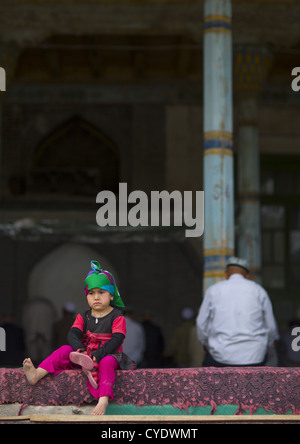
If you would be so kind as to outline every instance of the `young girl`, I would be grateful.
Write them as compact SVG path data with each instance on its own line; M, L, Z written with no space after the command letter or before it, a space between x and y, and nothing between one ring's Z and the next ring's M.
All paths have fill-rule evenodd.
M94 415L104 415L110 399L113 399L113 386L115 379L115 370L120 369L134 369L134 364L122 350L122 343L126 334L126 324L124 316L120 310L124 305L112 274L102 269L97 261L91 261L92 270L87 276L84 283L87 300L90 309L82 314L78 314L73 325L68 334L68 340L69 344L61 347L55 351L36 368L34 366L30 358L25 359L23 363L25 374L29 383L33 385L49 373L56 375L62 371L74 368L74 364L80 365L88 377L88 389L93 396L98 399L98 403L92 413Z

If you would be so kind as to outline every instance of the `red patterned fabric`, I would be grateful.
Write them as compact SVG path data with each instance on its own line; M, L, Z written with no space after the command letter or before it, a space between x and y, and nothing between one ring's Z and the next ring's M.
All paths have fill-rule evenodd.
M215 412L217 406L227 404L238 405L237 414L241 414L247 408L252 415L259 407L282 415L291 410L293 414L300 414L300 368L255 367L257 368L202 368L180 369L158 369L120 370L116 372L116 380L114 388L114 402L120 404L133 404L137 407L171 405L187 411L188 407L207 406L212 406L211 414ZM23 371L18 369L0 369L0 404L7 403L23 403L21 411L27 405L59 405L91 403L94 399L87 389L85 374L80 370L67 370L56 376L48 375L32 388L26 381Z

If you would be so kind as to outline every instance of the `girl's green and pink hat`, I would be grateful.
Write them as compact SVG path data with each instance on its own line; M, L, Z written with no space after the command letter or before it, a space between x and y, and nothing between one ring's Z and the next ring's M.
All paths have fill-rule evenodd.
M84 289L87 296L89 291L95 288L100 288L105 290L112 294L113 298L110 305L120 308L124 308L125 307L112 274L106 270L102 270L99 262L94 260L90 262L91 264L92 271L89 272L84 282Z

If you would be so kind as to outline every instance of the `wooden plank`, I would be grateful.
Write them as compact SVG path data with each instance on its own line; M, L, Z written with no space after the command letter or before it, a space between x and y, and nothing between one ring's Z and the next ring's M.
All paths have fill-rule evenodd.
M61 415L49 414L45 415L41 414L30 415L30 421L33 422L92 422L115 423L161 423L200 423L205 422L209 423L220 422L231 422L235 423L239 422L262 422L266 423L271 422L300 422L300 415L106 415L102 416L84 415Z
M19 421L30 420L30 416L28 415L29 416L23 415L25 416L0 416L0 421Z

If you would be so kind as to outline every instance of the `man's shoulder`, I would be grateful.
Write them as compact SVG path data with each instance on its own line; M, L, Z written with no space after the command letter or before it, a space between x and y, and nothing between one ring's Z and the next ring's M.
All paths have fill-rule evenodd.
M223 280L218 282L217 282L208 287L206 291L206 294L212 294L220 290L229 284L227 280Z
M252 287L262 294L266 294L267 296L267 292L266 290L263 286L256 282L252 280L248 279L249 285L252 285Z
M261 285L254 281L250 279L248 279L241 277L243 278L241 278L237 280L229 279L225 279L215 283L210 286L207 290L208 291L216 291L225 287L228 287L232 285L246 285L253 288L261 291L266 292L266 291Z
M260 284L253 280L243 277L245 278L243 278L239 280L239 284L245 288L246 288L256 294L268 296L267 292Z
M242 284L251 287L256 290L265 292L266 291L260 284L253 280L249 278L243 278L241 281Z

